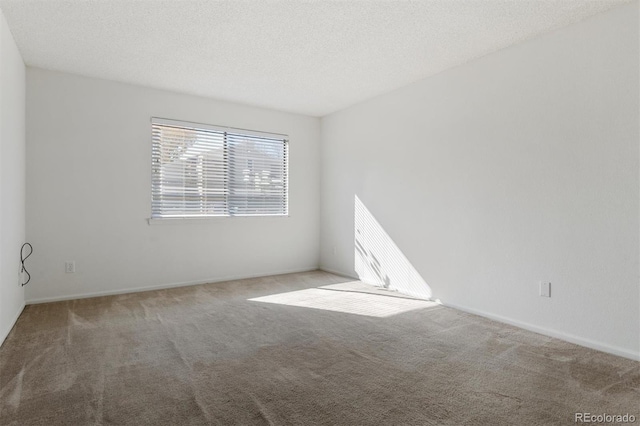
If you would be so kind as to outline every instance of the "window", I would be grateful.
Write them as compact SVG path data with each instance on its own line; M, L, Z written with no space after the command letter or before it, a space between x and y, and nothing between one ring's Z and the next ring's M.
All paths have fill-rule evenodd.
M152 122L152 211L151 218L189 218L227 216L283 216L288 214L288 141L287 136L154 118Z

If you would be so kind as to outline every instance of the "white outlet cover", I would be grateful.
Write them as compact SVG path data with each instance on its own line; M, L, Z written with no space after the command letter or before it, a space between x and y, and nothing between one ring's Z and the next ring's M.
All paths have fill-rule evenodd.
M550 297L550 289L551 283L549 282L540 282L540 296L543 297Z

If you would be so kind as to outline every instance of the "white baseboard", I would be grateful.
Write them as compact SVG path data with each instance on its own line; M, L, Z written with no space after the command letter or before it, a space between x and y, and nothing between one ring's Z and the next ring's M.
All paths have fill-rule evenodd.
M483 311L470 308L450 303L442 302L443 305L449 307L465 312L484 317L493 320L511 325L540 334L551 337L589 348L638 361L640 361L640 353L636 353L631 350L611 345L563 332L534 325L502 316L488 313Z
M636 352L632 350L615 346L585 338L571 334L535 325L506 317L467 307L441 301L442 305L462 311L484 317L493 320L511 325L540 334L558 339L589 348L638 361L640 361L640 353ZM336 271L321 265L319 269L330 273L348 278L359 279L347 273L340 271Z
M223 282L237 280L271 276L295 273L310 272L318 269L316 266L310 268L296 269L258 274L226 276L207 280L190 281L186 282L170 283L152 286L138 287L122 289L101 291L88 293L79 293L67 295L32 299L28 299L25 303L29 305L79 299L115 295L141 292L164 289Z
M25 303L22 303L18 310L13 319L9 324L4 330L0 330L0 348L4 342L13 328L23 311L25 307Z
M359 280L359 277L346 273L321 266L321 267L317 268L322 271L330 273L336 275L356 280Z
M511 325L540 334L558 339L589 348L638 361L640 361L640 353L636 352L632 350L615 346L559 331L538 326L528 323L506 317L467 307L441 301L442 305L462 311L484 317L493 320ZM321 265L319 269L333 274L357 280L360 279L347 273L340 271L336 271Z
M226 276L213 279L165 284L153 286L131 288L87 293L83 293L26 300L26 304L35 304L78 299L140 292L171 288L229 281L295 273L309 272L315 270L320 270L347 278L356 280L360 279L350 274L322 266L318 267L288 270L259 274ZM538 326L499 315L446 302L442 302L443 305L465 312L481 316L493 320L511 325L537 333L562 340L589 348L638 361L640 361L640 354L628 349L611 345L563 332ZM17 313L13 321L0 337L0 345L5 340L24 308L24 303Z

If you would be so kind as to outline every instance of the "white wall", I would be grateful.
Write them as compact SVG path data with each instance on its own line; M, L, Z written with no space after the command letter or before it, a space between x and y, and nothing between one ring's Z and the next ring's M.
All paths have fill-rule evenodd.
M404 266L379 260L393 257L382 242L366 247L365 260L354 256L354 196L358 198L426 282L424 292L448 304L582 344L636 358L640 347L639 288L639 81L638 2L634 2L588 20L488 56L331 115L322 119L321 267L354 275L354 263L368 263L383 282ZM552 282L552 298L538 297L538 281Z
M6 337L24 306L24 291L20 281L20 250L25 238L25 66L1 11L0 13L0 346Z
M27 68L27 236L34 246L32 281L26 292L28 302L198 282L204 282L313 269L319 265L319 119L273 111L39 69ZM150 118L154 116L182 120L286 134L290 135L290 218L226 218L166 225L148 225L146 219L150 216L151 142ZM76 274L65 274L64 261L76 261Z

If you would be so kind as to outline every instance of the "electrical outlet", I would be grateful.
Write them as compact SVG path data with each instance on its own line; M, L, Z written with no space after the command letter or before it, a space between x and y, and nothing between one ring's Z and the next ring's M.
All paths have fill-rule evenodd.
M67 261L69 262L65 262L65 272L68 273L74 273L76 272L75 267L75 261Z
M539 284L540 296L543 297L550 297L551 286L551 282L540 282Z

